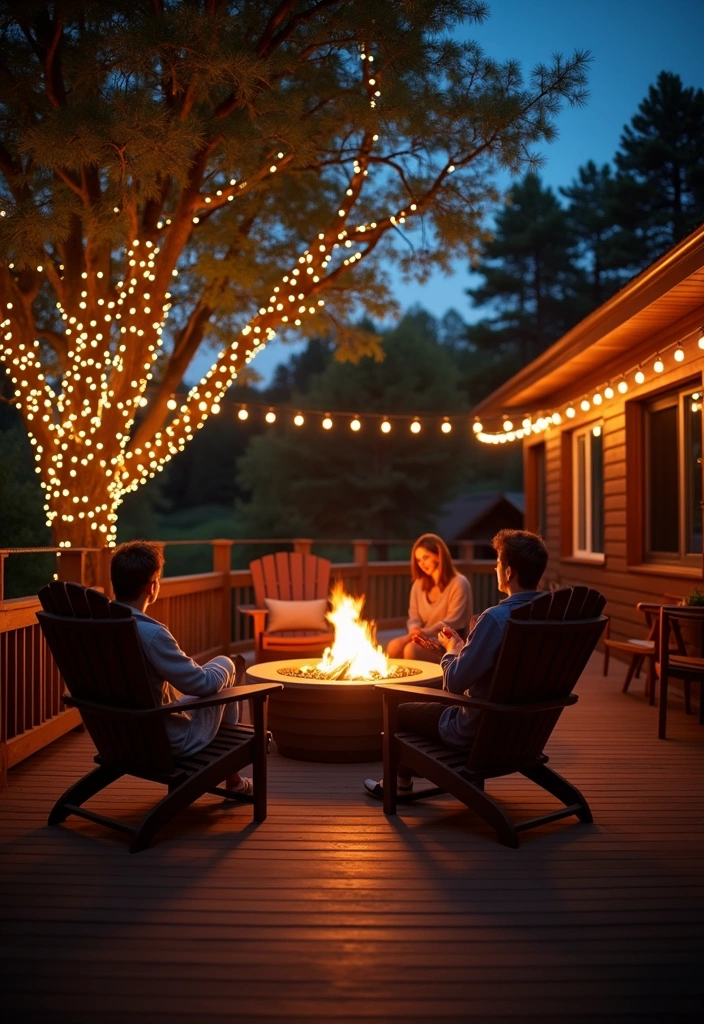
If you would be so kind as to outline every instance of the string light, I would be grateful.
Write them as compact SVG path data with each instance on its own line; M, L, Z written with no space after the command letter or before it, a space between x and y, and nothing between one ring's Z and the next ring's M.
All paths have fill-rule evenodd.
M249 413L246 408L242 408L237 413L238 417L241 421L245 421L249 418Z
M383 420L381 424L380 428L383 433L387 434L391 432L391 423L387 420Z
M267 423L272 424L276 421L276 413L271 409L265 414L265 419Z
M502 443L515 440L527 434L542 432L550 426L559 424L562 418L560 412L556 411L546 414L540 414L533 418L530 414L523 417L521 430L515 430L510 419L503 418L503 431L485 432L478 420L473 424L473 429L479 440L486 443ZM579 408L586 413L594 406L598 407L615 398L616 394L625 395L629 389L628 377L633 376L633 382L637 385L645 384L646 376L640 364L623 373L616 382L609 382L601 386L593 393L591 400L586 396L579 401ZM681 363L687 358L684 346L687 339L672 343L653 355L653 370L657 373L662 373L666 367L661 354L671 350L676 362ZM564 414L568 419L573 419L577 415L574 402L565 405ZM698 347L704 350L704 326L696 334Z
M410 425L410 430L412 433L417 434L421 432L421 423L415 418Z
M333 428L333 423L332 419L327 415L322 421L322 426L325 430L329 430Z
M298 413L294 417L293 421L295 425L299 427L303 425L305 421L302 414Z
M361 422L356 416L350 423L350 429L355 432L359 431L361 428Z

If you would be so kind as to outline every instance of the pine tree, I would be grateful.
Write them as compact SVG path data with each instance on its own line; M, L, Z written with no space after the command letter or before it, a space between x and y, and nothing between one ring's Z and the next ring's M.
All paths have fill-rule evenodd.
M555 340L576 320L574 305L575 295L579 293L582 276L574 260L574 243L566 214L551 188L543 187L539 177L531 172L511 188L506 206L499 212L493 237L484 248L481 262L474 268L483 278L483 283L467 291L476 307L489 307L494 314L470 327L467 334L470 344L479 348L504 348L503 357L513 352L520 365L524 365Z
M475 255L487 206L497 198L492 173L501 166L515 172L533 156L533 145L550 138L561 101L583 101L586 54L538 67L525 84L515 62L493 62L473 43L454 42L450 34L463 21L482 22L486 5L472 0L389 0L375 5L358 0L77 0L65 3L0 1L0 304L0 356L9 368L42 479L47 517L61 545L91 545L112 540L121 498L161 470L218 408L229 385L269 339L317 321L322 336L335 329L339 354L348 359L378 350L378 337L343 326L364 308L374 317L389 310L383 261L394 258L423 272L457 257ZM183 399L174 397L194 354L203 343L216 351L211 371ZM412 257L397 250L404 224L422 218L435 245Z
M559 190L569 201L566 211L569 232L575 244L573 252L586 273L586 292L580 305L584 315L599 306L619 288L627 276L629 241L614 222L615 185L610 166L606 164L599 168L591 160L578 169L577 177L572 184Z
M617 171L615 217L622 228L631 234L633 246L628 254L632 272L642 269L685 236L704 220L704 90L684 86L678 75L663 71L638 108L638 112L624 128L615 160Z

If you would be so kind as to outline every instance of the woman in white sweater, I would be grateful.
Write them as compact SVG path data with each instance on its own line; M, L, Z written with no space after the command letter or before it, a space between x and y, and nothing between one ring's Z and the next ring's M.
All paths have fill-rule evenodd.
M438 645L437 652L422 646L413 638L421 637L434 642L441 626L446 625L462 634L466 633L472 613L472 592L470 582L454 568L447 545L438 535L424 534L415 541L411 555L411 572L413 583L411 588L407 634L390 641L387 647L388 657L433 661L439 663L445 649Z

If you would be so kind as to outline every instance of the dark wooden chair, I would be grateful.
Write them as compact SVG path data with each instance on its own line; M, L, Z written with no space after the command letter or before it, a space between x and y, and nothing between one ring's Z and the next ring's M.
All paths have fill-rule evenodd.
M666 739L667 694L670 677L683 680L686 713L691 714L691 682L700 683L699 723L704 725L704 606L662 606L660 610L659 631L657 636L656 661L655 669L659 677L658 722L658 738Z
M268 611L265 602L266 598L284 601L309 601L329 598L331 561L312 555L293 552L279 552L251 562L250 567L255 595L255 605L239 605L239 611L253 617L257 661L262 661L296 657L321 656L325 648L334 642L334 631L331 627L324 630L292 629L272 631L266 627Z
M582 793L546 765L548 757L542 752L563 710L579 700L572 692L607 623L602 613L606 598L587 587L573 587L546 594L514 610L505 633L487 698L481 699L425 688L379 683L384 705L384 780L395 780L399 762L435 784L435 788L401 798L404 802L442 793L452 793L494 828L501 843L517 848L519 832L575 814L583 822L593 821L589 807ZM430 701L469 707L481 711L470 750L458 751L421 736L399 731L397 721L400 703ZM485 792L485 780L518 772L562 801L565 807L514 825L500 805ZM384 785L384 813L395 814L397 801L395 785Z
M70 694L63 696L64 703L77 708L97 749L96 768L68 789L53 807L48 824L59 824L72 814L126 833L131 836L130 853L145 850L158 830L205 792L240 799L220 785L227 777L252 763L254 784L253 811L256 822L267 818L266 755L267 743L266 714L268 694L282 688L279 684L238 685L244 677L244 658L235 658L237 684L206 698L188 697L178 703L157 706L149 681L145 660L131 608L110 600L100 592L74 584L56 581L43 588L38 595L44 611L36 613L43 633ZM165 716L175 711L203 708L245 699L251 700L254 708L254 725L221 726L216 738L203 750L186 758L173 756L165 731ZM82 804L125 774L167 785L168 793L134 826L85 809Z

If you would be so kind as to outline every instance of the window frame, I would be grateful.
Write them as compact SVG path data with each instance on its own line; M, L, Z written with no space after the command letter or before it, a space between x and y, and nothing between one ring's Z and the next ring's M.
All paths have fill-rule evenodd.
M593 551L592 546L593 529L592 510L593 505L592 443L594 429L599 426L602 440L602 502L603 498L604 464L603 455L603 440L604 422L601 418L579 426L570 432L571 466L571 557L581 561L588 561L602 564L605 560L605 550ZM584 482L584 531L587 547L579 547L580 519L580 485ZM579 443L581 438L586 438L584 466L584 481L580 477ZM602 548L606 548L603 533L604 512L602 506Z
M691 512L691 478L687 465L689 414L686 403L693 393L701 392L701 384L694 379L642 401L642 424L643 440L641 465L642 477L642 493L641 500L643 531L642 546L642 558L645 565L656 566L693 568L702 569L703 552L687 552L687 543L691 525L689 519ZM651 431L651 415L669 408L677 408L676 440L677 448L677 522L678 552L655 551L650 547L651 525L650 501L652 478L651 462L649 458Z

